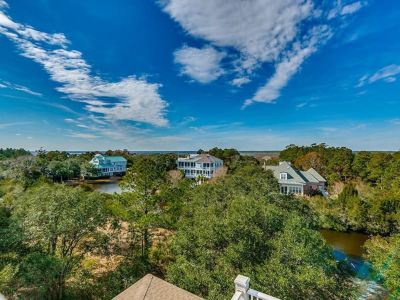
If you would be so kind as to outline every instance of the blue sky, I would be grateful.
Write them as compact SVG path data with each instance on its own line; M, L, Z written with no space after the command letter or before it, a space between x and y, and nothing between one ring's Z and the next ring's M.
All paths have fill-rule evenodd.
M349 147L356 150L400 150L400 2L385 1L239 0L186 0L138 1L74 0L57 1L45 0L0 0L0 147L23 147L28 149L99 150L122 148L133 150L185 150L214 147L233 147L243 150L265 150L280 149L289 144L307 144L324 142L330 145Z

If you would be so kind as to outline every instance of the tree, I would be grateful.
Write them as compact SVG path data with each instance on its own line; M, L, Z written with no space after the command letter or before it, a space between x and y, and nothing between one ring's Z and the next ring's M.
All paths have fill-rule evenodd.
M369 173L367 167L367 166L371 159L371 153L366 151L361 151L357 153L356 152L352 165L352 169L356 176L360 177L363 180L367 180Z
M3 177L9 178L15 181L20 184L25 188L29 187L31 185L39 179L43 174L43 167L39 161L35 157L31 156L21 156L14 159L10 159L1 161L0 169Z
M51 160L53 161L50 161L47 167L47 172L48 176L52 179L53 182L58 181L62 182L70 176L72 175L72 172L65 163L66 162L55 160Z
M296 167L302 170L307 170L311 168L315 169L318 172L322 173L323 169L323 163L322 158L320 154L314 151L306 154L296 159L295 164Z
M12 158L16 158L22 156L31 156L31 154L30 152L23 149L22 148L18 149L6 148L7 149L0 148L0 160Z
M11 217L13 225L23 236L23 244L30 248L30 253L22 259L18 275L22 284L35 287L36 291L48 296L53 299L61 299L65 293L66 282L80 262L85 254L91 250L87 241L99 234L98 229L105 225L107 218L104 206L105 197L99 194L83 192L83 190L62 185L42 185L30 190L15 200L13 213Z
M366 254L364 258L371 262L377 278L390 292L391 299L399 299L400 297L400 235L398 234L385 238L377 236L372 238L365 243Z
M353 157L353 153L350 149L343 147L338 148L328 148L326 151L326 156L327 160L326 167L326 174L328 175L328 179L332 182L338 180L346 181L348 179L352 177L352 173L351 169Z
M93 177L97 176L98 172L97 168L94 165L87 161L83 161L80 166L80 176L82 180L84 180L88 177Z
M379 152L377 153L372 153L371 159L370 160L367 164L368 180L375 185L380 183L382 180L384 174L385 168L389 165L392 158L392 156L388 153Z
M160 168L152 158L146 156L142 156L133 162L135 163L128 169L122 181L121 186L125 192L121 196L121 200L127 208L128 212L127 217L133 227L139 231L140 234L141 254L145 259L148 255L148 251L151 245L151 239L150 230L156 222L158 211L158 199L155 195L165 181L166 173L160 170Z

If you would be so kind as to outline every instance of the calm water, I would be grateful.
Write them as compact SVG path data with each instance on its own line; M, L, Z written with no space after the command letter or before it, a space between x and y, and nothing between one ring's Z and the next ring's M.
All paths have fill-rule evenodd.
M326 230L324 229L320 231L322 235L327 242L329 244L337 250L355 258L359 258L363 255L363 250L362 248L364 244L369 237L368 235L360 233L354 232L341 232L330 230Z
M114 181L112 182L107 182L95 183L91 184L94 188L96 191L105 193L112 194L117 193L117 194L121 193L121 189L118 181Z
M333 256L339 261L347 260L355 275L355 282L360 286L361 292L361 296L357 299L362 300L380 300L387 299L387 291L380 286L372 277L369 263L362 258L364 245L369 236L365 234L353 232L339 232L331 230L320 230L321 234L329 245L331 245L334 249Z
M370 267L368 263L362 258L363 250L363 246L369 236L365 234L353 232L341 232L330 230L320 230L321 234L329 245L331 245L334 249L334 256L338 261L347 260L358 278L365 279L370 279Z

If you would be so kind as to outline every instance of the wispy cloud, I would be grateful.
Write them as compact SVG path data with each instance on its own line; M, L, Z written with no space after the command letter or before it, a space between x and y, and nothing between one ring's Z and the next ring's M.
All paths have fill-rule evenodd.
M340 16L352 15L367 5L367 1L358 1L348 4L343 4L341 0L337 0L339 1L336 1L336 5L329 11L328 15L328 19L331 19Z
M33 123L31 122L11 122L9 123L0 123L0 129L3 129L15 126L19 126L30 125Z
M42 94L34 91L29 88L22 85L15 84L7 81L0 81L0 88L7 88L23 92L31 95L38 96L42 96Z
M21 55L33 60L44 68L52 80L60 84L57 90L65 94L71 99L86 103L85 110L104 116L109 121L130 120L151 124L157 126L165 126L169 123L165 116L167 104L161 97L158 91L161 85L156 83L150 83L144 78L139 78L132 75L115 82L111 82L103 79L97 75L93 74L92 68L83 57L82 53L69 47L70 41L61 33L51 34L39 31L30 26L15 22L3 11L8 5L2 4L0 12L0 32L16 44L20 51ZM99 99L106 98L111 100L106 102Z
M90 139L94 139L98 138L98 136L88 133L83 133L75 132L70 134L67 136L75 138Z
M363 5L361 1L359 1L343 6L341 10L341 15L353 14L358 11L363 7Z
M304 107L309 103L305 102L304 102L297 104L296 107L297 108L299 109Z
M398 118L390 120L390 124L391 123L395 125L400 125L400 118Z
M225 53L217 51L214 47L209 46L202 48L197 48L185 46L174 52L174 58L175 62L181 66L181 74L188 76L193 79L199 82L204 83L208 83L215 80L223 74L224 72L220 65L221 61L224 57Z
M191 116L187 116L183 118L183 120L178 123L178 126L184 126L196 121L197 119L195 117Z
M238 77L233 79L230 83L231 83L231 85L239 87L248 83L252 81L246 76L241 76L243 77Z
M265 85L259 88L252 98L245 101L244 106L245 107L255 102L272 103L280 96L281 89L285 87L290 79L299 70L305 59L318 50L319 45L331 37L332 34L328 26L321 26L319 27L314 27L302 43L296 43L291 51L286 56L283 60L276 65L276 69L274 75L269 79Z
M293 0L255 0L251 1L235 0L228 1L222 0L189 0L183 1L175 0L160 1L162 8L170 17L181 25L185 32L196 38L201 39L211 46L218 47L218 49L230 49L229 61L226 65L233 68L224 72L235 77L228 82L238 87L250 82L255 70L259 68L265 63L275 64L276 72L255 92L253 97L245 102L244 107L256 102L271 103L276 100L293 75L299 70L304 61L320 47L332 34L332 29L329 25L330 20L338 16L342 18L359 10L364 5L358 2L343 6L340 1L334 6L336 10L328 16L329 11L324 12L325 7L333 7L328 4L317 5L310 0L301 1ZM304 32L304 23L312 20L319 24L307 32Z
M400 65L392 64L382 68L373 74L371 75L365 75L360 78L356 87L361 87L367 84L370 84L380 80L382 80L389 83L396 81L396 76L400 74Z

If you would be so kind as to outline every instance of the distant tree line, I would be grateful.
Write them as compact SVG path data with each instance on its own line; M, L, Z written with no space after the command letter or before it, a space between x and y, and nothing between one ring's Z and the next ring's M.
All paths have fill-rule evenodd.
M16 158L22 156L30 156L31 154L30 152L26 150L21 148L22 149L4 148L6 149L0 148L0 160L12 158Z

